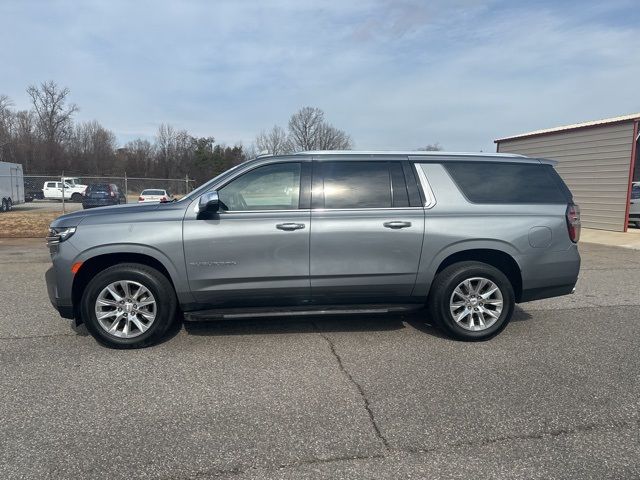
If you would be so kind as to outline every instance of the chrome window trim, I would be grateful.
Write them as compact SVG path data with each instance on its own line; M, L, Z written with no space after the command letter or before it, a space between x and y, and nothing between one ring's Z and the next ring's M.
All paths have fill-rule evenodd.
M424 193L427 198L426 199L424 207L425 209L429 209L433 208L436 204L436 199L432 189L420 163L415 163L417 173Z
M299 212L322 212L345 211L363 212L369 211L392 210L396 211L407 210L411 211L424 210L425 207L390 207L386 208L384 207L366 208L368 207L360 208L340 208L330 209L324 208L302 209L271 210L253 210L231 211L219 211L219 214L225 215L228 214L238 214L261 213L276 213ZM194 213L198 213L198 205L197 202L194 208Z
M361 208L320 208L312 209L313 212L321 212L344 211L364 212L368 211L395 210L395 211L402 210L424 210L424 207L371 207L365 207Z

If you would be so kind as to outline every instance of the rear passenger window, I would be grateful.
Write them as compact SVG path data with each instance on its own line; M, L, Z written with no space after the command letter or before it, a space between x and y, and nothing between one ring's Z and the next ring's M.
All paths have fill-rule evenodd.
M443 164L447 170L468 200L474 203L500 204L509 203L567 203L568 199L566 194L561 188L561 180L554 178L555 173L551 166L539 164L521 164L481 162L447 162Z
M324 185L324 198L325 208L333 209L348 208L392 208L390 171L387 162L359 162L322 162Z

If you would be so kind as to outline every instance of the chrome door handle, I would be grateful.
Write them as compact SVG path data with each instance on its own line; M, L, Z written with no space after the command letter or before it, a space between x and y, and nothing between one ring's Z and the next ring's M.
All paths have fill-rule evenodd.
M412 226L411 222L403 221L389 221L391 222L387 222L383 223L383 226L387 228L396 229L406 228Z
M305 228L305 224L297 223L284 223L280 224L277 224L275 228L286 231L292 231Z

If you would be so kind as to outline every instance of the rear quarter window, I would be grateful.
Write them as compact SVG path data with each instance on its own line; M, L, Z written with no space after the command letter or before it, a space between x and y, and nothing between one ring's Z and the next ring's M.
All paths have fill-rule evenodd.
M496 204L519 203L554 203L563 204L570 201L569 191L551 165L541 164L527 164L480 162L447 162L444 166L467 199L473 203Z

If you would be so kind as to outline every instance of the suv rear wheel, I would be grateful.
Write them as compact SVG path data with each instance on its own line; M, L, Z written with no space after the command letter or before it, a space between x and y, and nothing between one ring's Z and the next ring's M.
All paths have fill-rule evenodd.
M82 317L90 333L100 342L112 348L139 348L148 346L158 342L175 321L177 302L173 286L165 276L155 269L145 265L132 263L115 265L100 272L90 281L83 294L81 305Z
M515 304L513 286L503 272L490 265L475 261L465 261L448 266L437 275L432 286L429 298L428 307L430 318L449 335L459 340L475 341L487 339L499 333L507 324L512 316Z

